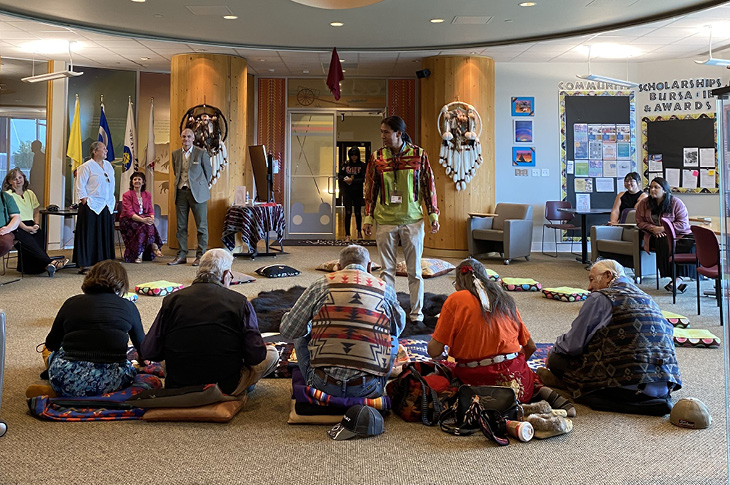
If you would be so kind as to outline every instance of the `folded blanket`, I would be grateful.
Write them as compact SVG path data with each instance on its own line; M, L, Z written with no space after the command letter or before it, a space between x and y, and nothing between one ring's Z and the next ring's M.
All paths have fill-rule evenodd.
M28 399L28 405L31 414L40 419L58 421L100 421L141 419L146 409L137 408L124 401L145 390L162 388L162 382L159 377L148 374L138 374L130 387L122 390L90 398L55 397L39 396Z

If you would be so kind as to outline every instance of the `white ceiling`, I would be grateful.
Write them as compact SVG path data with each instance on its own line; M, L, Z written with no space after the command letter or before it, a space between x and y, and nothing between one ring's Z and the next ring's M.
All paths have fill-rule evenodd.
M588 52L580 47L592 45L594 62L625 62L595 56L602 43L634 47L633 62L707 57L710 30L704 27L712 24L713 54L721 57L725 48L730 47L730 3L689 0L536 0L536 7L518 7L518 0L486 2L482 0L383 0L371 6L330 11L301 5L290 0L242 1L221 6L210 0L198 0L196 5L183 6L176 0L147 0L144 4L125 0L96 0L92 9L86 0L25 0L21 3L0 0L0 57L67 60L67 54L32 54L26 46L33 41L58 39L78 42L73 63L83 66L168 72L172 55L183 53L204 52L245 56L252 74L278 76L321 76L327 73L332 45L337 47L348 77L412 77L424 57L449 54L490 56L498 62L583 62ZM671 15L666 19L624 28L608 27L636 19ZM696 12L676 15L679 10L708 6L715 5ZM196 40L185 42L153 39L153 36ZM565 34L569 37L547 40L525 40ZM237 20L222 20L221 13L238 14ZM337 19L346 25L336 29L328 24ZM429 23L435 16L446 20L442 24ZM61 4L64 10L49 14Z

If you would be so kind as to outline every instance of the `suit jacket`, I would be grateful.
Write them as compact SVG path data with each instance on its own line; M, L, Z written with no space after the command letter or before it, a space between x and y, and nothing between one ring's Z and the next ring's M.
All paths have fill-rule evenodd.
M206 202L210 197L209 185L212 178L212 167L208 152L193 145L189 163L188 176L188 185L196 202L199 203ZM176 149L172 155L172 165L175 176L175 191L179 185L183 160L182 149Z

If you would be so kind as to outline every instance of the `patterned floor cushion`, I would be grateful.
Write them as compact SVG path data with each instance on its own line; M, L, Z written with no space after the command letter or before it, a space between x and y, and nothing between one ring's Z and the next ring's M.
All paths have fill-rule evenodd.
M128 292L122 297L130 301L134 302L138 301L138 296L136 293L130 292Z
M690 328L690 323L689 319L685 316L681 315L671 312L662 310L662 314L667 321L675 327L684 328Z
M454 270L455 266L449 262L433 258L422 258L421 261L422 274L423 278L431 278L446 274ZM407 276L407 266L405 261L397 262L396 269L396 276Z
M302 273L298 270L286 265L269 265L257 269L256 273L262 276L269 278L275 278L296 276Z
M256 281L256 278L246 274L236 271L231 271L233 277L230 283L231 285L235 285L253 282Z
M487 272L488 279L492 281L499 282L500 278L499 274L492 270L487 268L485 268L486 274Z
M328 272L340 271L339 260L337 259L334 260L330 260L325 262L321 264L314 269L318 270ZM376 271L382 269L382 266L375 262L371 262L371 266L370 271Z
M709 348L715 348L720 346L720 338L711 333L709 330L703 329L675 328L674 331L674 340L675 346Z
M555 288L545 288L542 290L543 294L546 298L566 302L584 301L590 293L588 290L578 288L566 287L557 287Z
M140 284L135 287L135 292L139 294L150 296L166 296L183 288L183 284L161 280Z
M509 291L538 291L543 287L540 283L530 278L517 278L506 277L502 278L502 287Z

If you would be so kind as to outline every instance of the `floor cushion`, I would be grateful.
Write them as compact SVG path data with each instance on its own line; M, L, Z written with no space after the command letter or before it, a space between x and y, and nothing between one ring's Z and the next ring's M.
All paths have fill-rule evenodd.
M299 414L297 411L297 407L302 408L301 403L297 403L295 399L291 399L290 412L288 418L288 424L336 424L340 422L347 408L330 408L318 406L311 406L317 408L323 408L319 411L326 411L328 414Z
M430 278L439 276L450 272L454 270L455 266L449 262L433 258L422 258L421 261L422 274L423 278ZM407 276L407 266L405 261L397 262L396 269L396 276Z
M684 328L690 328L690 323L689 319L685 316L681 315L671 312L662 310L662 314L667 321L675 327Z
M225 423L230 421L243 407L247 399L246 394L240 399L215 403L197 407L177 408L156 408L148 409L141 418L146 421L170 421L193 422L218 422Z
M296 276L302 273L298 270L286 265L269 265L257 269L256 273L262 276L269 278L275 278Z
M339 263L339 259L331 260L322 263L314 269L321 271L330 272L338 271L341 269ZM375 271L382 269L382 266L375 262L371 262L370 272Z
M521 278L504 277L502 280L502 285L505 290L512 291L539 291L542 287L540 283L530 278Z
M709 330L703 329L675 328L673 338L675 346L709 348L715 348L720 346L720 338L711 333Z
M584 301L590 293L588 290L578 288L566 287L557 287L555 288L545 288L542 290L543 294L546 298L566 302Z
M486 273L489 280L497 282L500 281L500 277L498 273L490 269L486 268L485 269Z
M139 294L150 296L166 296L183 288L183 284L161 280L140 284L135 287L135 292Z
M232 279L230 283L232 285L248 283L256 281L256 278L246 274L236 271L231 271L232 275Z
M134 302L138 301L138 296L136 293L130 292L128 292L122 297L130 301Z

